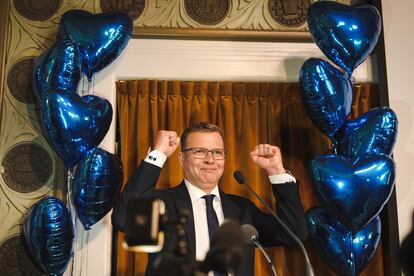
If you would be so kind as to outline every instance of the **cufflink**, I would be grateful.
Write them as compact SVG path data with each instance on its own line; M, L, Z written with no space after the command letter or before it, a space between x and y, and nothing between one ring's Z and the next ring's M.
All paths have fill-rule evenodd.
M149 160L156 161L156 157L154 157L150 155L148 158Z

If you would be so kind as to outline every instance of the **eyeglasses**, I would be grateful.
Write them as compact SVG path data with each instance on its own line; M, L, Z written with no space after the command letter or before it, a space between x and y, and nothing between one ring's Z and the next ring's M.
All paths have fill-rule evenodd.
M198 159L202 159L206 157L207 156L209 152L211 152L214 159L217 160L221 160L225 158L225 150L223 149L211 149L211 150L204 148L186 148L188 149L183 149L182 152L184 152L191 151L194 157Z

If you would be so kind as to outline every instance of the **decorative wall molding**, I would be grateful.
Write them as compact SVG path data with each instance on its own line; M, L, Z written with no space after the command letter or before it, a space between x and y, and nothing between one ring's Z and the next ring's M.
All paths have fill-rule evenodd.
M211 37L230 40L238 39L257 40L298 41L312 41L307 31L307 11L309 6L317 0L151 0L132 0L126 1L100 0L101 11L123 11L128 13L134 21L134 36L167 36L201 38ZM351 4L352 0L335 0L340 3Z
M29 270L32 275L40 275L44 274L33 263L22 243L22 224L28 208L46 195L55 195L61 198L66 194L65 189L64 172L61 162L44 137L39 117L39 108L35 102L30 85L31 68L34 58L47 49L55 40L59 18L56 14L62 6L61 0L5 0L0 2L0 211L0 255L7 252L7 256L0 256L0 275L25 275ZM66 4L66 9L72 8ZM46 9L53 6L53 9Z

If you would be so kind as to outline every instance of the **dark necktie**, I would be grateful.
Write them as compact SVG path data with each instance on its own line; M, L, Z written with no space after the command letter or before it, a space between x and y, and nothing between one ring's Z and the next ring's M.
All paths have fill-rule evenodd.
M219 227L219 223L218 220L217 215L213 207L213 200L215 196L214 194L209 194L211 195L206 195L201 198L204 198L206 202L206 209L208 228L209 232L210 242L211 242L214 235Z
M201 198L204 198L206 202L206 209L208 228L209 231L210 243L219 226L219 222L215 211L213 207L213 200L215 196L214 194L209 194L211 195L206 195ZM214 272L214 276L221 276L228 275L223 273Z

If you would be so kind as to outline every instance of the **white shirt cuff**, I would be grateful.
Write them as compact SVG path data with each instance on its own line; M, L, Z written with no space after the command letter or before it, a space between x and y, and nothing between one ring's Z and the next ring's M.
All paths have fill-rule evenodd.
M284 184L287 182L295 182L296 184L296 179L292 174L288 173L282 173L284 174L273 175L269 176L269 180L271 184Z
M167 157L165 154L158 150L153 150L149 152L144 160L146 162L157 166L161 168L162 168L164 164L167 159Z

